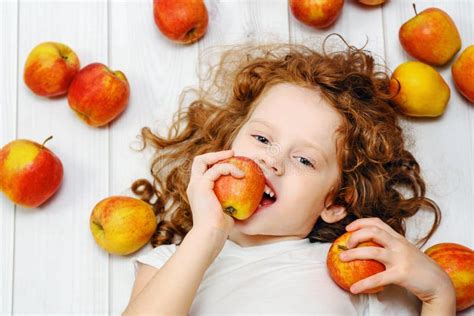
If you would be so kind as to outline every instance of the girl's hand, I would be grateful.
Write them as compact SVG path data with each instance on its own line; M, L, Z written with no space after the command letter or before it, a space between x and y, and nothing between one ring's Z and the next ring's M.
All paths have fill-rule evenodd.
M415 295L424 303L431 304L441 302L451 303L455 297L454 287L449 276L438 264L388 225L378 218L364 218L356 220L347 226L345 230L353 232L346 246L351 248L362 242L371 240L384 247L362 247L350 249L341 253L341 260L346 261L357 259L373 259L385 265L386 270L359 281L351 286L351 292L355 294L365 290L391 284L395 284L404 287Z
M192 212L193 222L193 229L205 230L216 229L224 231L226 239L229 234L234 224L234 219L223 211L222 207L213 190L215 181L222 175L231 175L237 178L242 178L245 173L234 165L227 163L214 164L223 159L234 156L233 150L225 150L227 151L212 152L201 155L195 157L192 164L190 180L186 191ZM207 166L216 164L210 168Z

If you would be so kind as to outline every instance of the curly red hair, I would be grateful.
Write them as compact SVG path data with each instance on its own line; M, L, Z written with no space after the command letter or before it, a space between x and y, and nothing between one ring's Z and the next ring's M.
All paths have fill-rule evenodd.
M414 156L405 148L405 142L396 107L391 101L389 86L390 79L385 67L376 64L371 52L348 45L346 49L325 53L326 37L321 53L306 46L294 44L273 44L234 46L224 51L217 64L211 65L202 81L204 85L198 89L190 90L196 94L195 99L184 109L181 103L167 137L157 135L147 127L142 128L143 149L149 144L156 149L151 168L153 183L143 179L136 180L131 187L133 192L152 205L159 219L158 227L151 240L152 247L180 241L192 227L192 217L186 191L190 176L190 167L194 157L207 152L229 149L240 128L247 120L258 99L266 89L278 83L287 82L306 87L317 87L343 117L343 123L338 130L338 147L337 154L340 171L337 185L328 195L329 202L346 207L348 215L337 223L328 224L319 217L308 237L310 241L331 242L345 232L345 225L358 218L378 217L399 233L405 235L405 219L412 216L423 207L433 212L434 220L431 229L419 242L426 243L438 227L441 219L441 213L436 203L425 196L425 184L420 174L420 167ZM402 192L406 188L411 196L405 196ZM190 91L184 91L182 97L186 95Z

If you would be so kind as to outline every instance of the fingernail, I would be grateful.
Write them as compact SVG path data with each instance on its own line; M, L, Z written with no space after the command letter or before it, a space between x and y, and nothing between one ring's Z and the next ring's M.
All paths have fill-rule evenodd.
M346 256L345 252L341 252L343 253L340 253L340 259L343 260L347 258L347 254Z

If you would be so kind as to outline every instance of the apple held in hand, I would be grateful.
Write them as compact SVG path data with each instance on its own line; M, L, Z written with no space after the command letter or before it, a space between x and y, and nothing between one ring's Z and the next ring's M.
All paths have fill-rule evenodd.
M239 179L235 178L231 175L223 175L216 180L213 189L225 212L237 219L242 220L249 218L257 209L264 193L265 185L265 179L264 174L260 167L252 159L241 156L236 156L217 162L220 163L230 163L236 166L245 173L244 177Z
M341 261L339 257L341 252L347 249L346 245L352 233L353 232L346 232L335 240L328 251L327 260L327 265L330 276L341 288L349 292L351 286L357 282L370 276L385 270L385 266L380 262L373 260L360 259L349 261ZM360 243L355 248L370 246L381 247L380 245L371 241ZM360 293L376 293L382 291L384 287L380 287L368 290Z
M153 11L155 23L163 35L165 35L170 40L180 44L190 44L200 39L206 33L208 24L208 13L203 0L154 0L153 5Z
M57 156L43 145L52 138L52 136L47 139L41 145L33 141L21 139L10 142L0 150L0 190L14 203L25 207L32 208L38 207L51 197L59 189L63 176L63 167L61 162Z
M398 66L393 73L390 82L390 92L395 96L391 99L399 108L401 112L408 116L419 117L434 117L441 116L445 110L450 97L450 88L439 73L432 67L423 63L415 61L409 61Z
M474 103L474 44L465 49L453 64L451 69L454 82L457 89L466 99L473 103Z
M128 80L124 74L120 71L112 71L106 66L100 63L92 63L80 70L72 82L68 92L68 101L69 105L82 120L88 124L95 127L105 125L110 122L122 113L125 109L128 103L130 91Z
M34 93L40 96L52 97L66 94L72 80L80 68L80 62L73 50L64 44L55 42L45 42L36 46L30 53L27 58L24 68L24 82Z
M111 196L100 201L94 208L90 217L90 230L97 244L107 252L118 255L126 255L134 252L140 249L149 241L156 229L157 225L157 220L151 205L141 200L125 196Z
M452 280L456 293L456 310L459 311L466 309L474 305L474 252L470 248L454 243L439 243L425 250L425 254L432 258L435 261L445 270Z
M342 10L344 4L344 0L290 0L289 3L291 11L295 18L307 25L316 28L326 28L335 22Z
M402 46L411 56L431 65L440 66L445 64L461 49L461 39L457 28L454 22L446 12L437 8L429 8L418 14L414 5L416 16L404 23L399 30L399 39Z

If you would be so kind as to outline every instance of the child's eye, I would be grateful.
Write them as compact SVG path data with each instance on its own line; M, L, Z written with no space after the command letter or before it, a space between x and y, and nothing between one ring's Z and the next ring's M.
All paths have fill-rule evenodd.
M254 137L258 141L262 143L267 144L269 143L268 139L262 136L258 135L252 135L252 137Z
M303 157L298 157L296 158L301 158L301 160L299 161L303 162L301 163L309 167L314 168L313 162L312 164L311 161Z
M309 160L303 157L298 157L303 165L313 168L314 168L314 164ZM269 140L265 137L260 135L252 135L252 137L253 137L258 141L265 144L269 144Z

